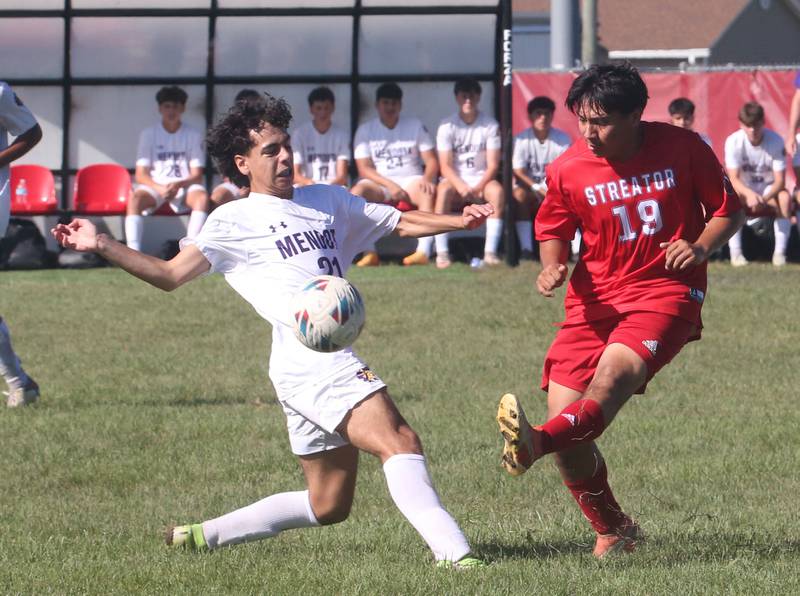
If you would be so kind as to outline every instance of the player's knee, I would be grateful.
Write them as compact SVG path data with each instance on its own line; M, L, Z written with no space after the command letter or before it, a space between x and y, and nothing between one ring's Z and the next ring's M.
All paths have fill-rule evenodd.
M312 504L312 508L315 516L319 524L325 526L344 522L349 516L352 506L352 499L336 499Z
M403 424L390 436L385 437L384 443L378 455L382 461L399 454L422 454L422 444L416 432L407 424Z
M129 214L140 214L146 207L147 202L152 199L148 193L141 191L134 191L131 195L127 204L126 212Z

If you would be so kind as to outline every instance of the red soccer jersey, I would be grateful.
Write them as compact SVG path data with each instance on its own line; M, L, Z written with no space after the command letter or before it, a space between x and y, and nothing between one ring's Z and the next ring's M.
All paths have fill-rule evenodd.
M663 123L642 122L643 142L638 154L624 163L610 162L593 154L583 139L577 141L548 168L546 197L536 217L536 236L539 241L551 239L571 240L577 228L581 230L584 248L571 276L565 300L566 323L595 320L621 313L640 310L665 313L681 317L700 325L700 313L707 286L707 268L705 263L682 272L666 271L665 252L658 243L682 238L694 243L712 216L728 216L739 210L741 205L712 150L695 133Z

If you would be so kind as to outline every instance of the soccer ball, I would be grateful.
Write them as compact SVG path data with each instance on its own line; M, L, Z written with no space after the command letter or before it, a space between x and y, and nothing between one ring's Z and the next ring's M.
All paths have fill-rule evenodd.
M332 352L350 346L360 334L365 321L365 309L363 301L357 289L344 278L326 275L319 275L308 280L292 298L290 303L294 332L299 341L309 348L319 352Z

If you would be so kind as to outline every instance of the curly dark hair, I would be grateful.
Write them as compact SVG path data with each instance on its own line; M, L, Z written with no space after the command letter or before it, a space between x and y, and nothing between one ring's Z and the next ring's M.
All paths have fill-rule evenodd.
M254 145L250 132L260 132L267 124L282 130L288 130L292 117L290 106L284 98L276 98L265 92L264 97L244 102L237 102L231 107L219 123L209 129L206 140L207 149L221 175L228 177L233 183L241 187L249 186L249 179L240 172L234 161L234 156L246 154Z
M565 103L568 109L575 115L585 103L592 109L601 110L607 114L614 112L628 115L638 109L644 110L648 99L648 89L635 67L627 61L621 64L592 65L581 73L573 82L566 99Z

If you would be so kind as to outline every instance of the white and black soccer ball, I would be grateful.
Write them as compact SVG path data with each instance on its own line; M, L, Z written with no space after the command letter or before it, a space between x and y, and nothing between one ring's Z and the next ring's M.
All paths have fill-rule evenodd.
M350 346L359 336L365 321L365 309L362 297L355 287L343 278L327 275L320 275L309 279L297 293L292 297L290 305L294 332L299 341L309 348L319 352L333 352Z

